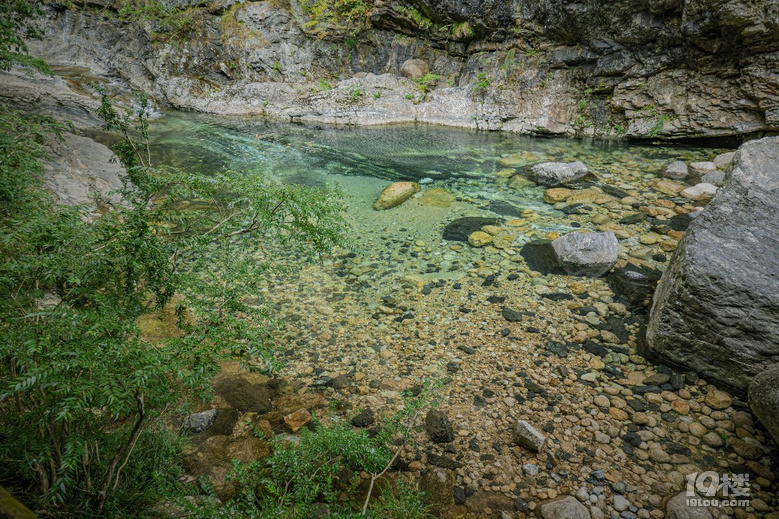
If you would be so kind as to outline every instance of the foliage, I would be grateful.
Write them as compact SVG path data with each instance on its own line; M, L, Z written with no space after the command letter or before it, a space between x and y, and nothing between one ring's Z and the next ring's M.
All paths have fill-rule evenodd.
M0 70L7 70L16 65L49 74L51 73L45 62L27 54L26 39L39 39L41 35L35 25L35 19L44 14L39 3L26 0L1 0L0 5Z
M455 23L452 27L451 33L454 38L460 40L466 40L471 38L474 36L474 32L468 21L465 21L460 23Z
M318 85L320 89L320 90L327 91L325 90L330 90L333 88L331 84L325 80L324 79L320 79Z
M180 41L189 36L195 24L195 15L196 11L192 8L186 8L180 9L166 4L159 0L121 0L118 11L119 19L152 24L154 34L162 40Z
M402 14L412 21L417 27L423 30L427 30L433 27L433 22L419 11L414 8L404 7L400 7L399 10Z
M349 95L353 101L357 101L365 95L365 89L362 84L358 84L349 90Z
M660 132L664 130L666 124L672 120L672 116L668 114L662 114L657 117L655 124L649 129L648 135L651 137L655 137Z
M592 126L590 111L590 105L591 105L593 89L591 88L586 88L583 93L578 105L578 112L574 124L577 128L581 129Z
M321 37L325 37L325 31L332 31L343 32L349 35L353 36L368 26L371 4L370 0L308 0L303 6L310 19L304 24L305 28L317 32Z
M437 82L441 77L440 75L428 73L421 77L415 80L415 84L420 91L427 93Z
M339 207L325 191L274 184L252 177L225 173L204 177L152 165L147 132L148 103L139 98L134 115L117 110L104 92L100 114L110 128L124 136L113 148L127 171L121 203L93 222L80 208L51 205L41 187L19 175L18 163L33 174L40 171L41 146L21 149L40 138L36 122L15 125L10 138L4 134L2 143L16 163L2 162L0 185L11 186L4 196L12 209L0 214L0 382L0 457L15 462L1 466L2 476L39 487L40 507L69 516L91 509L98 515L107 509L117 489L128 483L128 471L143 434L167 409L185 397L207 397L211 378L222 359L238 357L258 367L272 365L272 313L268 307L247 303L247 296L257 296L275 250L291 253L326 249L339 240L343 223ZM138 319L166 308L175 310L178 331L169 338L151 343L139 329ZM3 118L15 115L5 110Z
M485 72L480 72L477 77L476 87L475 88L477 92L485 93L492 84L492 78L488 77Z
M205 506L189 506L190 512L203 519L215 517L237 517L260 518L268 517L305 518L314 516L319 506L326 504L334 517L363 517L409 519L429 517L419 489L400 478L395 485L384 486L376 499L371 499L375 484L392 466L424 410L437 403L446 380L438 378L424 383L422 391L415 397L405 396L403 409L388 420L378 434L371 435L362 430L355 430L343 422L326 429L314 421L314 431L303 430L298 443L291 443L284 439L273 439L273 454L265 459L245 464L235 463L232 478L237 487L238 497L223 505L213 500ZM367 496L363 487L359 488L362 473L371 474Z

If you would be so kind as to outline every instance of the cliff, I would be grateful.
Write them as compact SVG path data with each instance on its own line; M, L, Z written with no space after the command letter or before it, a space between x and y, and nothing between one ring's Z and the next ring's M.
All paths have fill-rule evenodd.
M175 107L224 114L262 114L283 119L358 124L416 121L535 134L602 135L665 139L757 135L779 130L779 3L736 0L616 0L611 2L550 0L478 1L474 0L339 2L336 10L334 0L275 0L256 2L177 0L164 20L143 16L149 13L120 11L125 0L94 0L78 8L55 2L48 5L44 28L47 39L32 46L33 52L56 64L85 66L153 93L159 101ZM419 82L401 76L402 64L412 58L424 59L431 75Z

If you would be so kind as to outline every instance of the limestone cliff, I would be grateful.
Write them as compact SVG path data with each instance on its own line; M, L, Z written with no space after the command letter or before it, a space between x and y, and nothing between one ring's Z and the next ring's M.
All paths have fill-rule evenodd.
M443 0L377 1L365 3L365 17L348 26L316 18L304 0L275 0L256 2L177 0L179 20L172 28L150 21L140 23L123 20L115 11L123 0L93 0L84 7L68 8L54 1L47 8L46 41L33 45L34 52L55 63L87 66L100 73L117 76L174 106L216 113L263 114L284 119L354 124L372 124L415 120L467 127L540 134L593 135L664 138L752 135L779 130L779 2L735 0L615 0L611 2L556 0ZM437 77L423 86L401 76L401 65L410 58L422 58Z

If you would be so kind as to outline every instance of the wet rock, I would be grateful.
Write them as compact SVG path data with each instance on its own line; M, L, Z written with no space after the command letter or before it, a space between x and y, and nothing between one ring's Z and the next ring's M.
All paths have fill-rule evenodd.
M430 188L423 191L419 201L425 205L444 208L451 206L455 199L455 196L443 188Z
M661 271L642 265L637 265L629 262L625 267L615 269L608 275L607 280L610 287L618 297L633 309L639 309L645 307L645 302L650 301L661 275Z
M687 165L682 161L674 161L666 166L666 167L662 173L662 177L670 178L676 180L682 180L688 178L690 175Z
M572 194L572 190L565 188L550 188L545 191L543 197L544 201L548 203L553 204L561 202L565 202Z
M705 200L713 197L716 193L718 189L715 185L707 183L699 183L694 186L684 189L681 194L682 196L691 200Z
M666 505L666 519L714 519L706 507L690 506L687 505L687 500L690 499L686 492L681 492L671 499L670 499Z
M702 162L695 162L689 164L689 168L694 175L701 176L706 174L717 170L717 167L714 162L706 161Z
M539 514L542 519L590 519L590 515L588 509L573 496L567 496L561 499L541 504L539 508Z
M306 425L311 421L311 415L308 410L304 409L300 409L283 417L284 421L288 426L293 433L296 432Z
M527 421L519 420L515 423L514 432L514 439L517 444L534 452L540 452L545 442L545 437L531 425Z
M469 235L468 239L468 243L474 247L480 248L486 246L492 242L492 235L482 231L475 231Z
M552 241L551 245L558 263L570 275L594 277L599 277L611 269L617 261L619 249L617 238L612 231L601 233L595 233L573 232Z
M715 157L713 160L714 165L719 169L725 170L732 162L736 152L729 152L727 153L721 154Z
M421 189L418 183L414 182L395 182L386 187L379 196L373 205L374 210L386 210L398 206L410 198Z
M407 59L401 66L400 72L402 76L414 80L416 80L430 73L427 61L420 59Z
M749 389L749 403L751 408L755 415L765 427L777 443L779 443L779 364L775 364L757 375L750 384Z
M425 428L431 440L436 443L448 443L453 441L455 437L454 432L446 414L446 413L437 409L431 409L427 414L425 420Z
M769 137L744 144L735 157L729 181L685 233L657 289L647 328L647 353L667 362L702 373L708 380L721 382L744 393L752 378L779 359L779 293L776 289L776 274L779 270L779 257L776 253L776 231L779 223L779 137Z
M467 242L469 237L473 232L480 231L484 226L491 225L499 225L503 220L499 218L473 217L463 217L455 220L446 225L443 231L442 236L444 240L454 241Z
M585 164L579 161L567 163L551 162L540 163L530 167L530 172L531 176L538 184L550 187L554 187L565 184L571 183L582 178L587 175L589 171Z
M217 409L212 409L205 411L191 414L186 417L181 427L187 432L191 434L198 434L207 430L214 424L218 413Z
M531 241L522 246L520 250L520 254L531 270L538 272L544 275L550 274L561 274L565 272L558 262L551 240L540 239Z
M512 218L516 218L520 217L523 210L510 203L503 201L498 200L489 202L488 210L499 215Z

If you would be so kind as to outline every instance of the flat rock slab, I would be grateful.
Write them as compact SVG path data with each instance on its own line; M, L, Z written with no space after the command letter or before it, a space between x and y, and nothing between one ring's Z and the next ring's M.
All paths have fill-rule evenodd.
M538 184L550 187L554 187L570 183L580 179L587 175L589 171L585 164L579 161L567 163L551 162L540 163L530 167L530 172L531 176Z

